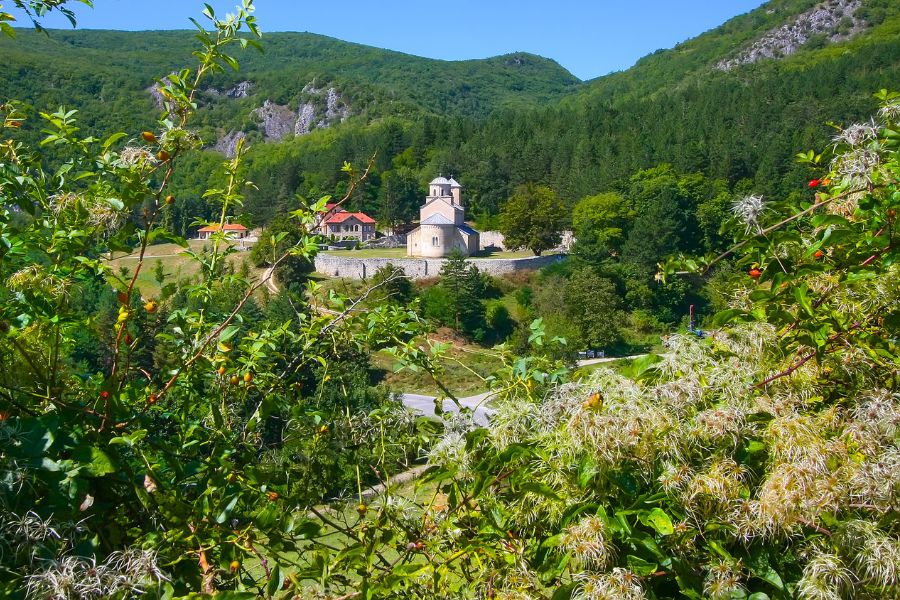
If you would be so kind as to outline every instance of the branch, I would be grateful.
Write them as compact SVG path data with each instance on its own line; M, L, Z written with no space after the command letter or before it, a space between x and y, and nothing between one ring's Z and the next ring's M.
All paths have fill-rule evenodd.
M814 357L816 356L816 352L814 351L804 357L799 361L784 371L771 376L760 383L756 383L754 387L761 388L780 378L788 376L801 367Z
M852 190L826 199L815 203L806 209L771 226L761 231L755 236L744 240L718 256L708 264L699 275L705 275L709 270L713 266L722 260L733 254L738 250L757 237L766 235L782 227L787 224L800 218L836 200L857 192L860 190Z

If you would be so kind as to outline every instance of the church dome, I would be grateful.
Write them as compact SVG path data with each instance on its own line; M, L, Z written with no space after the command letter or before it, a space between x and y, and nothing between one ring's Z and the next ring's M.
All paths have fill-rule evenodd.
M430 185L448 185L450 182L445 178L441 176L439 176L430 182Z

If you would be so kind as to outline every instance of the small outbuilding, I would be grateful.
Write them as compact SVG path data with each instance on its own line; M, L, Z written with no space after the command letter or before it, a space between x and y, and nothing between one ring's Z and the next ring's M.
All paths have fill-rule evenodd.
M249 237L250 233L246 227L240 224L226 223L224 226L212 225L201 228L198 231L198 238L202 240L209 239L213 233L219 232L220 230L225 232L226 237L237 240L241 240Z

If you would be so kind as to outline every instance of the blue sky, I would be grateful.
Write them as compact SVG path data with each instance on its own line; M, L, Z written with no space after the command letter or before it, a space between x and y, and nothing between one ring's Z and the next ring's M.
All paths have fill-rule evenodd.
M526 51L552 58L583 80L630 67L637 59L660 48L668 48L761 5L762 0L633 0L629 1L593 0L460 0L442 3L431 0L383 0L379 2L352 0L332 2L293 0L256 0L257 14L263 31L308 31L350 41L428 57L451 60L487 57L517 51ZM80 28L140 30L188 28L188 17L199 15L203 3L192 0L95 0L94 10L75 3ZM209 0L218 13L232 9L237 0ZM68 25L64 19L47 17L43 24L58 27ZM0 1L9 10L9 2Z

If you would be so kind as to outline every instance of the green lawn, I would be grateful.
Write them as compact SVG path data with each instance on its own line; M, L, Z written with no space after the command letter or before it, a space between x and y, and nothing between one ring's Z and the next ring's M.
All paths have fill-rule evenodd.
M407 254L406 247L402 248L380 248L370 249L346 250L328 251L327 254L349 258L406 258Z
M181 280L194 278L199 272L199 264L183 253L186 249L173 243L148 246L137 281L136 286L145 297L157 297L160 293L160 286L155 276L157 262L162 262L167 284ZM112 259L106 261L116 274L122 275L124 269L125 277L131 278L138 263L139 254L137 250L131 254L115 253ZM235 270L239 269L243 260L249 260L249 253L243 251L230 255L227 259ZM205 247L212 248L212 242L201 240L189 240L189 249L195 252L201 252ZM250 266L251 276L260 276L264 270Z
M374 249L346 250L336 250L328 251L327 254L351 258L407 258L407 252L406 248L388 248L382 249L376 248ZM535 255L529 250L521 250L519 251L498 251L484 252L472 258L495 259L504 259L533 257Z
M478 346L453 342L451 347L446 353L440 363L444 370L442 381L452 393L460 397L476 395L489 390L485 380L503 365L495 352ZM397 364L393 356L385 352L377 352L371 356L375 378L379 379L393 391L431 395L437 396L442 393L429 374L421 371L416 372L406 369L397 372Z

